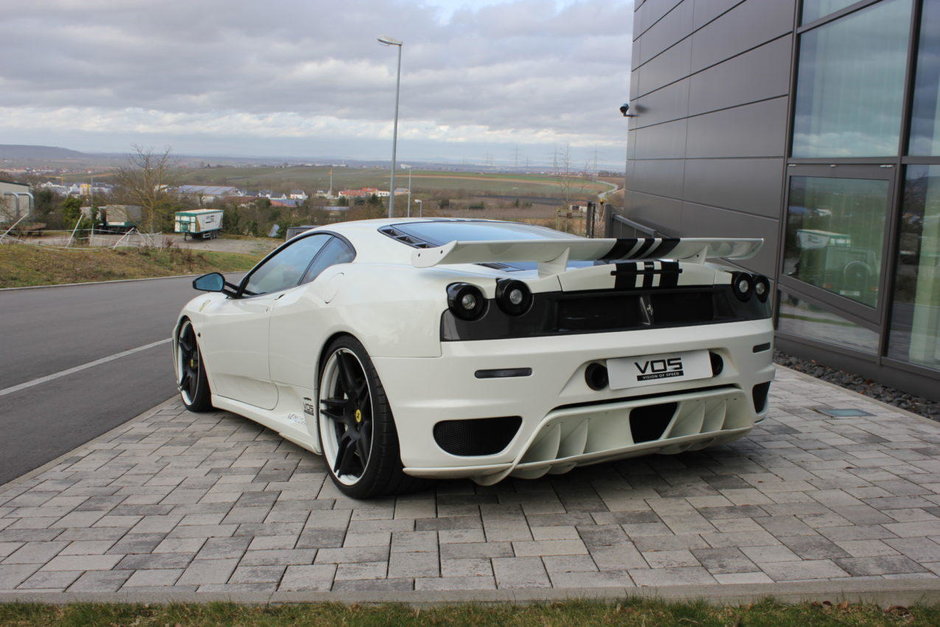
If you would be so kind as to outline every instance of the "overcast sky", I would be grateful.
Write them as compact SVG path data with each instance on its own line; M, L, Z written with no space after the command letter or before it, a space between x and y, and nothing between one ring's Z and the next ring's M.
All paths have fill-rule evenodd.
M0 143L45 144L89 151L128 152L134 144L186 154L390 159L397 49L380 45L375 36L387 35L404 41L399 136L399 160L440 158L504 164L548 162L570 145L570 162L580 168L592 160L623 167L627 128L617 109L628 95L633 1L619 0L0 0L0 52Z

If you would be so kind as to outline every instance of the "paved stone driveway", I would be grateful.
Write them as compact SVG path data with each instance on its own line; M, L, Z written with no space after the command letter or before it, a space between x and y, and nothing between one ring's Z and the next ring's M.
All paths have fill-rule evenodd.
M782 582L815 581L814 589L830 589L867 579L873 588L898 586L897 578L921 589L940 591L940 426L782 368L772 392L772 415L746 439L714 450L678 456L657 456L586 468L552 478L510 481L485 489L465 481L441 483L425 493L374 502L357 502L341 496L326 478L322 461L249 421L226 413L189 414L173 399L32 474L0 488L0 599L40 592L124 593L128 599L191 593L228 593L244 599L256 593L331 591L327 598L354 598L371 592L444 591L458 599L462 590L575 589L583 593L695 584L715 592L741 584L768 584L766 594L780 594ZM862 408L874 416L831 419L810 409L819 406Z

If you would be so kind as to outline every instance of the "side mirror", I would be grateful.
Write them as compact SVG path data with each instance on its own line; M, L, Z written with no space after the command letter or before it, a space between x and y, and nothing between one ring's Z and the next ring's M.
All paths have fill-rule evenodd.
M221 273L215 272L200 276L193 280L193 288L197 290L211 292L221 292L225 290L225 282L224 277Z

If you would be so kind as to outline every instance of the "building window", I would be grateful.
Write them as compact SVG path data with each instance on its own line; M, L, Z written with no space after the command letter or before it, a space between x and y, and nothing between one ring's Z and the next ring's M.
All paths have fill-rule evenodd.
M869 354L876 354L880 334L849 321L823 308L814 305L789 294L781 293L777 327L780 332L788 335L846 348Z
M886 214L890 200L890 183L885 180L791 176L790 184L783 274L871 307L877 306Z
M940 0L926 0L923 6L916 71L909 154L914 155L935 156L940 155Z
M801 23L805 24L809 23L855 4L858 0L804 0L802 10Z
M799 158L872 157L898 154L911 7L911 0L886 0L803 33L800 37L800 52L796 95L792 157Z
M898 258L888 356L903 361L940 370L940 166L909 166L907 173L899 236Z

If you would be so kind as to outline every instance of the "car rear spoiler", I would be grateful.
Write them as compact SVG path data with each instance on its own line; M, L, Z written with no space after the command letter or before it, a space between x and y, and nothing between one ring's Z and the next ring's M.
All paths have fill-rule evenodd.
M532 240L451 242L438 247L414 250L411 263L416 267L423 268L444 264L535 262L539 264L539 274L543 276L564 272L568 261L587 260L608 260L612 262L625 260L666 259L702 263L707 259L748 259L755 255L763 243L763 238L732 238L718 239L696 238L646 238L602 239L573 238L569 239L546 239Z

